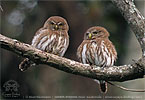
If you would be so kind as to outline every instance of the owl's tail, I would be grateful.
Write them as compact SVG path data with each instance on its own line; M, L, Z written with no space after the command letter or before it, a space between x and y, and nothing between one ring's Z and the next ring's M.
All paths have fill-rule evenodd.
M31 66L35 64L35 63L31 61L27 58L25 58L19 65L19 69L22 71L24 71Z
M107 82L106 82L102 80L99 81L100 85L100 90L104 93L108 92L107 91Z

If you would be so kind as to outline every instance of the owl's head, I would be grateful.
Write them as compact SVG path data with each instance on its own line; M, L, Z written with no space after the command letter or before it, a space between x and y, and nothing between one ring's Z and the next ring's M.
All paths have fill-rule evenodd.
M59 16L53 16L51 17L45 22L44 27L49 28L51 30L56 31L67 30L68 32L69 28L67 21L63 18Z
M105 28L98 26L94 26L96 27L92 27L87 30L85 34L84 39L89 39L90 40L98 38L105 38L109 37L109 33Z

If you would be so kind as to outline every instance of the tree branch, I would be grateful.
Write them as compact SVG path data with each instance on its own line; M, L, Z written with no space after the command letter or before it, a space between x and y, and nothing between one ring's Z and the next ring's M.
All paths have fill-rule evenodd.
M77 75L79 75L87 77L94 79L110 81L119 81L119 82L131 80L139 78L143 78L143 77L145 74L145 22L144 18L145 19L137 9L134 4L131 0L112 0L113 3L118 7L122 14L129 24L134 32L141 46L142 50L142 54L143 56L137 61L136 61L129 65L115 66L107 67L103 69L98 66L93 67L88 65L85 65L81 63L62 57L57 56L52 54L47 53L32 47L33 46L27 45L29 44L22 43L14 39L11 39L0 34L0 40L1 48L3 48L13 52L24 57L26 57L38 64L45 64L60 70Z
M145 59L143 58L142 57L139 61L132 63L134 64L129 65L117 66L107 67L103 69L98 66L95 68L88 65L85 65L81 63L75 61L62 57L57 56L52 54L47 53L32 47L33 46L27 45L29 44L22 43L14 39L11 39L0 34L0 40L1 48L3 48L11 51L21 56L26 57L38 64L45 64L55 68L66 72L91 78L100 80L115 81L120 81L120 82L124 81L131 80L139 78L143 78L144 74L145 66Z
M136 7L134 3L133 4L133 0L110 0L112 1L115 6L116 4L116 6L120 11L130 26L136 36L136 37L138 40L141 46L142 50L142 55L145 59L145 18L143 16Z

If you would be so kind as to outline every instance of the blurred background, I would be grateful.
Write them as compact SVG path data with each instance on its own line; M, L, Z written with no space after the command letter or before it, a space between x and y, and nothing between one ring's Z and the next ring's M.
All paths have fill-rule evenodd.
M111 34L110 39L116 47L118 54L118 59L115 65L119 65L132 63L132 59L138 60L141 56L141 50L139 44L129 26L116 7L109 1L104 0L100 1L96 0L96 1L83 0L85 1L66 1L62 0L56 1L50 1L26 0L6 1L2 0L1 3L3 10L0 16L0 30L3 35L13 38L25 43L31 44L31 41L36 31L43 26L44 22L51 16L55 16L55 15L64 17L67 20L70 27L69 33L70 39L70 44L68 49L66 53L65 52L65 57L71 59L78 61L76 54L77 47L79 46L83 39L83 34L89 27L94 26L102 26L106 28ZM81 96L85 98L88 96L94 98L96 97L101 98L102 94L100 93L98 84L91 79L84 77L66 73L62 71L53 68L45 65L37 65L39 66L29 68L26 72L21 72L18 68L19 63L21 62L23 58L18 56L15 53L2 49L0 51L1 58L0 62L1 72L1 99L8 98L29 98L31 97L38 98L34 96L47 96L55 100L58 96L71 96L75 99L75 96ZM113 86L108 85L108 91L105 95L109 98L125 97L130 99L131 98L139 98L138 100L145 98L145 93L134 93L121 90ZM19 84L18 91L19 96L13 97L7 97L3 94L5 90L4 84L10 80L14 80ZM113 83L122 85L128 88L132 88L141 89L145 88L145 79L137 79L132 81L120 82L113 82ZM142 14L145 15L145 0L139 1L135 0L135 4Z

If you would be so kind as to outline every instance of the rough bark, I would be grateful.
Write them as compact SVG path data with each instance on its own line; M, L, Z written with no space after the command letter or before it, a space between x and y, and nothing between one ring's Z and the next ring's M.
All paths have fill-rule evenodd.
M123 16L126 20L130 26L136 36L136 37L138 40L141 46L142 50L142 56L145 57L145 19L144 17L139 11L136 7L134 3L133 4L133 0L111 0L115 6L119 9Z
M120 81L120 82L124 81L131 80L139 78L143 78L144 74L145 66L145 59L141 58L140 60L129 65L117 66L107 67L103 69L98 66L95 68L88 65L85 65L81 63L75 61L62 57L44 52L35 48L34 48L28 44L22 43L14 39L11 39L0 34L0 40L1 48L3 48L11 51L21 56L26 57L38 64L46 64L57 69L70 73L77 75L79 75L91 78L100 80L115 81Z

